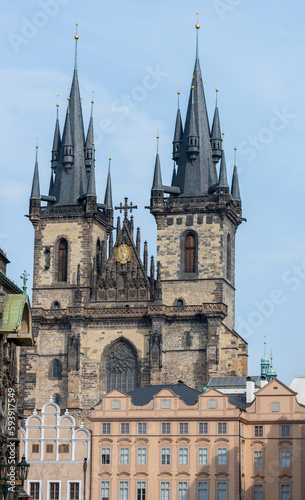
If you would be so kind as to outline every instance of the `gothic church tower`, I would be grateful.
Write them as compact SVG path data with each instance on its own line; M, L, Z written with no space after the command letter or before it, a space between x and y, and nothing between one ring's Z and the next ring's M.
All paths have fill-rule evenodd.
M33 301L32 315L35 346L22 349L20 363L21 406L25 413L41 408L51 394L62 408L72 409L79 421L89 416L90 410L105 393L115 388L127 392L143 385L176 383L179 379L200 390L214 375L245 375L247 371L247 344L234 330L234 264L235 232L241 221L241 205L236 166L234 170L231 192L229 188L217 106L210 133L197 48L197 56L184 129L178 108L173 145L173 157L178 167L174 172L172 186L162 185L160 159L157 153L150 205L150 210L157 222L157 264L149 257L147 243L141 244L140 228L134 229L133 210L138 208L126 200L113 208L111 186L110 159L104 203L98 203L95 186L95 155L92 111L86 136L84 132L76 57L73 78L62 136L57 115L51 158L51 177L48 196L40 193L37 150L30 204L29 216L35 230ZM121 212L114 227L114 208ZM220 158L219 175L216 166Z

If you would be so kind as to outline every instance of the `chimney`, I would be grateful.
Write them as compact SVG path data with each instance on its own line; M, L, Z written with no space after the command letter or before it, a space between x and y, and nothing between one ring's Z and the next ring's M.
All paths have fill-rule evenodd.
M254 394L255 385L254 381L252 381L250 376L248 376L246 380L246 403L252 403L255 397Z

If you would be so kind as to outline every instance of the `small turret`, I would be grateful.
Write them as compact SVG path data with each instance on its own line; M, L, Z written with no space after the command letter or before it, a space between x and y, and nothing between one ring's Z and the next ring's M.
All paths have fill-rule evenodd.
M267 377L267 374L270 366L270 362L269 359L266 354L266 338L265 336L264 345L264 355L261 359L261 376L263 376Z
M273 367L273 358L272 353L271 351L270 362L270 366L267 371L267 378L268 382L276 378L277 376L276 370Z
M35 164L33 178L31 193L30 200L30 206L29 211L31 220L35 216L39 215L41 203L40 188L39 181L38 160L38 143L36 146Z
M173 145L173 160L177 161L180 157L181 145L183 137L183 129L181 116L179 102L180 91L177 92L178 96L178 106L176 120L174 136ZM171 184L174 185L176 184Z
M55 129L53 143L51 159L51 166L54 172L56 172L55 171L59 164L59 156L61 145L60 129L59 124L58 112L59 106L59 105L58 101L56 105L57 109L57 115ZM59 95L56 96L59 97Z
M63 135L62 144L62 160L65 167L66 168L71 168L73 164L74 160L74 150L72 138L70 118L69 103L68 101L68 107L66 118ZM70 101L70 98L67 100Z
M112 194L111 175L111 157L109 157L108 173L107 180L106 188L105 192L104 205L105 205L107 209L109 209L113 210Z
M192 163L196 159L199 152L199 136L198 136L196 123L194 105L194 85L192 85L192 98L190 115L189 120L186 124L185 132L187 139L187 143L186 152Z
M217 98L219 89L217 87L216 90L216 100L215 109L212 126L211 135L211 141L212 155L213 161L215 165L217 164L221 157L222 145L221 131L220 126L219 112L217 102Z
M88 128L85 146L85 159L86 173L88 178L90 172L93 158L93 150L92 145L94 141L93 117L93 108L94 100L92 96L91 105L91 114ZM93 97L94 95L94 90L93 92Z
M236 161L236 150L237 148L235 146L234 151L235 151L234 156L235 156L234 161L234 166L232 180L231 191L231 195L233 200L240 209L241 207L241 198L239 184L237 168Z
M227 177L227 173L225 155L224 149L222 149L221 159L219 175L218 187L221 192L229 193L229 187Z

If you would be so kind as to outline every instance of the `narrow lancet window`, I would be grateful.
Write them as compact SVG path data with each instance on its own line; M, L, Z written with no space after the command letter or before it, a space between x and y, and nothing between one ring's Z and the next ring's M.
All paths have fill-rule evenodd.
M185 273L194 273L195 271L195 237L193 234L189 234L186 236L185 243Z
M67 278L68 258L68 243L66 239L61 239L59 243L58 256L58 281L61 282L67 282Z
M227 236L227 265L226 276L228 281L231 281L231 238L229 233Z

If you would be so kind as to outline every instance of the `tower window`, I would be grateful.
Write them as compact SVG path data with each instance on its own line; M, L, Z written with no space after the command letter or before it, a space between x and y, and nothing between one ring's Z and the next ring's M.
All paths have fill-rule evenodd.
M117 389L124 392L130 391L136 389L137 381L137 356L135 351L128 343L121 341L116 344L111 350L108 355L106 366L107 392L109 392L114 389Z
M185 243L185 273L194 273L195 271L195 237L193 234L189 234L186 236Z
M185 348L187 348L187 349L191 347L191 341L190 334L188 331L185 335Z
M52 364L52 377L55 379L59 379L60 377L60 364L59 360L55 359Z
M68 261L68 243L66 239L62 239L59 241L58 258L58 281L61 282L67 282L67 267Z
M228 281L231 281L232 276L231 275L231 238L229 233L227 236L227 263L226 276Z

